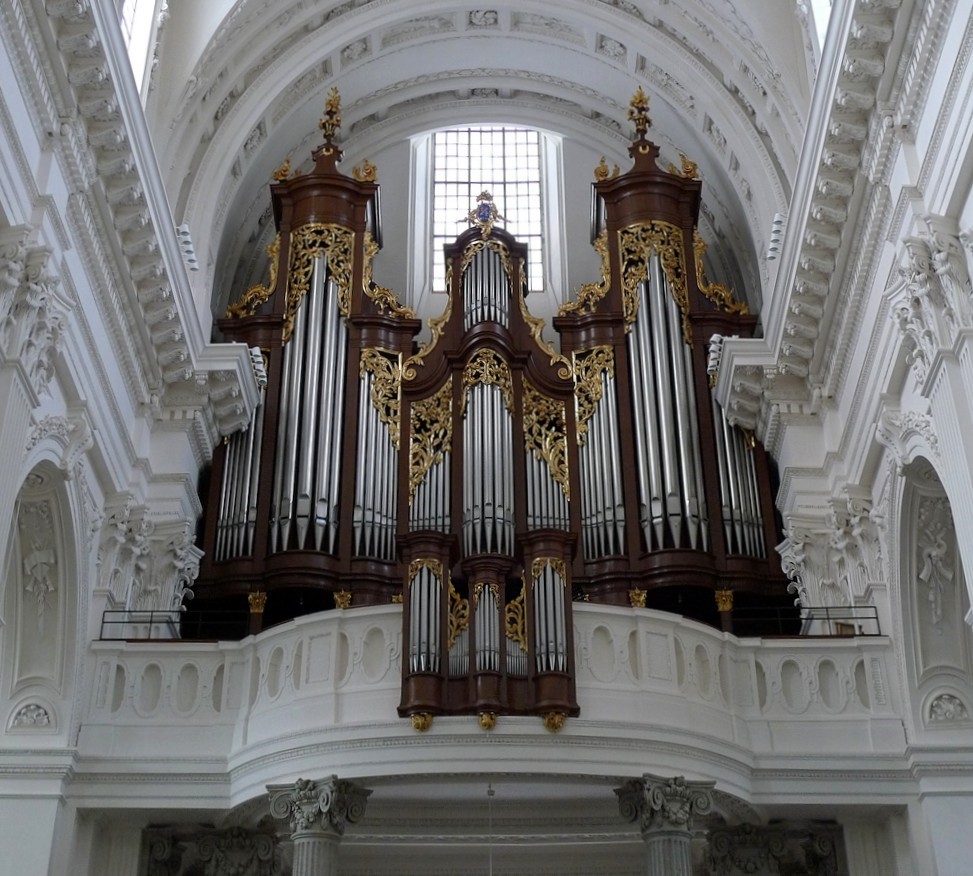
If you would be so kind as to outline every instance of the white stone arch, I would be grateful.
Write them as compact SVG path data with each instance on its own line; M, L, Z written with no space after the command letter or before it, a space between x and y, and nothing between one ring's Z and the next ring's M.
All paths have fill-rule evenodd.
M934 741L946 732L969 733L973 711L973 635L965 619L971 607L953 517L953 508L938 471L930 460L919 454L902 467L892 555L899 560L892 563L893 609L897 614L895 635L900 636L907 706L915 738Z

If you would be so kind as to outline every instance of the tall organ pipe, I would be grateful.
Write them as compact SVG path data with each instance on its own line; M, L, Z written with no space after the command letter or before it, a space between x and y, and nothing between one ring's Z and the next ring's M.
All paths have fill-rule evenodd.
M493 590L488 586L484 586L479 599L475 602L476 664L477 671L498 672L500 668L499 658L500 654L500 640L499 607Z
M676 441L674 430L672 403L672 378L667 353L669 341L666 330L665 289L662 270L658 258L654 257L649 260L649 300L651 319L653 355L655 367L657 406L662 452L665 498L665 512L672 544L678 547L680 543L680 525L682 500L680 493Z
M347 337L338 302L339 294L338 285L330 276L325 287L328 291L325 323L332 338L334 373L334 391L328 419L330 424L330 441L326 441L324 430L320 433L319 457L323 450L326 465L318 465L317 494L319 503L325 503L326 523L324 530L324 550L333 554L337 547L340 474L344 427L343 417L347 351Z
M536 667L539 672L563 672L566 668L566 640L564 620L564 584L561 578L550 565L547 565L535 581L533 588L534 625L535 639Z
M421 567L411 581L410 606L410 666L412 672L439 672L439 667L441 630L440 625L440 613L442 585L437 576L428 567Z

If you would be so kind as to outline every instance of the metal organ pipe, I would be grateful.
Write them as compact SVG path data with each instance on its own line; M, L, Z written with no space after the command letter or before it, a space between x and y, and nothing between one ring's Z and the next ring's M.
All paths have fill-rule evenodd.
M440 610L442 585L439 579L429 568L424 566L417 571L411 582L410 605L410 666L412 672L438 672L440 651Z
M464 331L479 323L489 321L508 327L508 304L510 296L510 285L500 254L491 247L484 247L474 255L463 274Z
M537 672L562 672L566 670L566 639L564 621L564 583L561 577L548 563L535 580L533 587L534 628L535 636L536 666Z
M475 599L475 628L477 649L476 658L476 671L500 672L500 640L499 607L494 591L491 587L484 585L478 599Z

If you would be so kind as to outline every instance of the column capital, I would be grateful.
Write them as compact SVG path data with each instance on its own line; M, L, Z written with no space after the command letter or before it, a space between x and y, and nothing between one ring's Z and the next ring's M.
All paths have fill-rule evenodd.
M707 814L712 808L712 791L716 782L688 781L682 776L666 778L645 774L642 778L629 780L621 787L615 789L621 815L631 822L637 822L643 835L663 830L691 830L693 816Z
M271 815L279 819L289 819L291 831L294 835L312 833L323 834L338 838L343 836L346 826L357 822L364 815L367 799L372 792L347 780L341 780L334 776L319 781L299 779L292 785L268 785Z

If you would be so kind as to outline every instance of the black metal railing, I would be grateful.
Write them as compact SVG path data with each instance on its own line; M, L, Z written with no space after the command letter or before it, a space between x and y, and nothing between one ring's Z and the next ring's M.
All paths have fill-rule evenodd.
M743 607L733 611L734 634L742 637L752 635L790 637L835 637L880 636L881 632L877 608L873 606L805 606L790 607L769 606L765 607Z
M249 613L245 611L186 611L175 609L163 611L107 610L103 613L99 638L104 641L199 641L238 640L245 637L249 631Z

